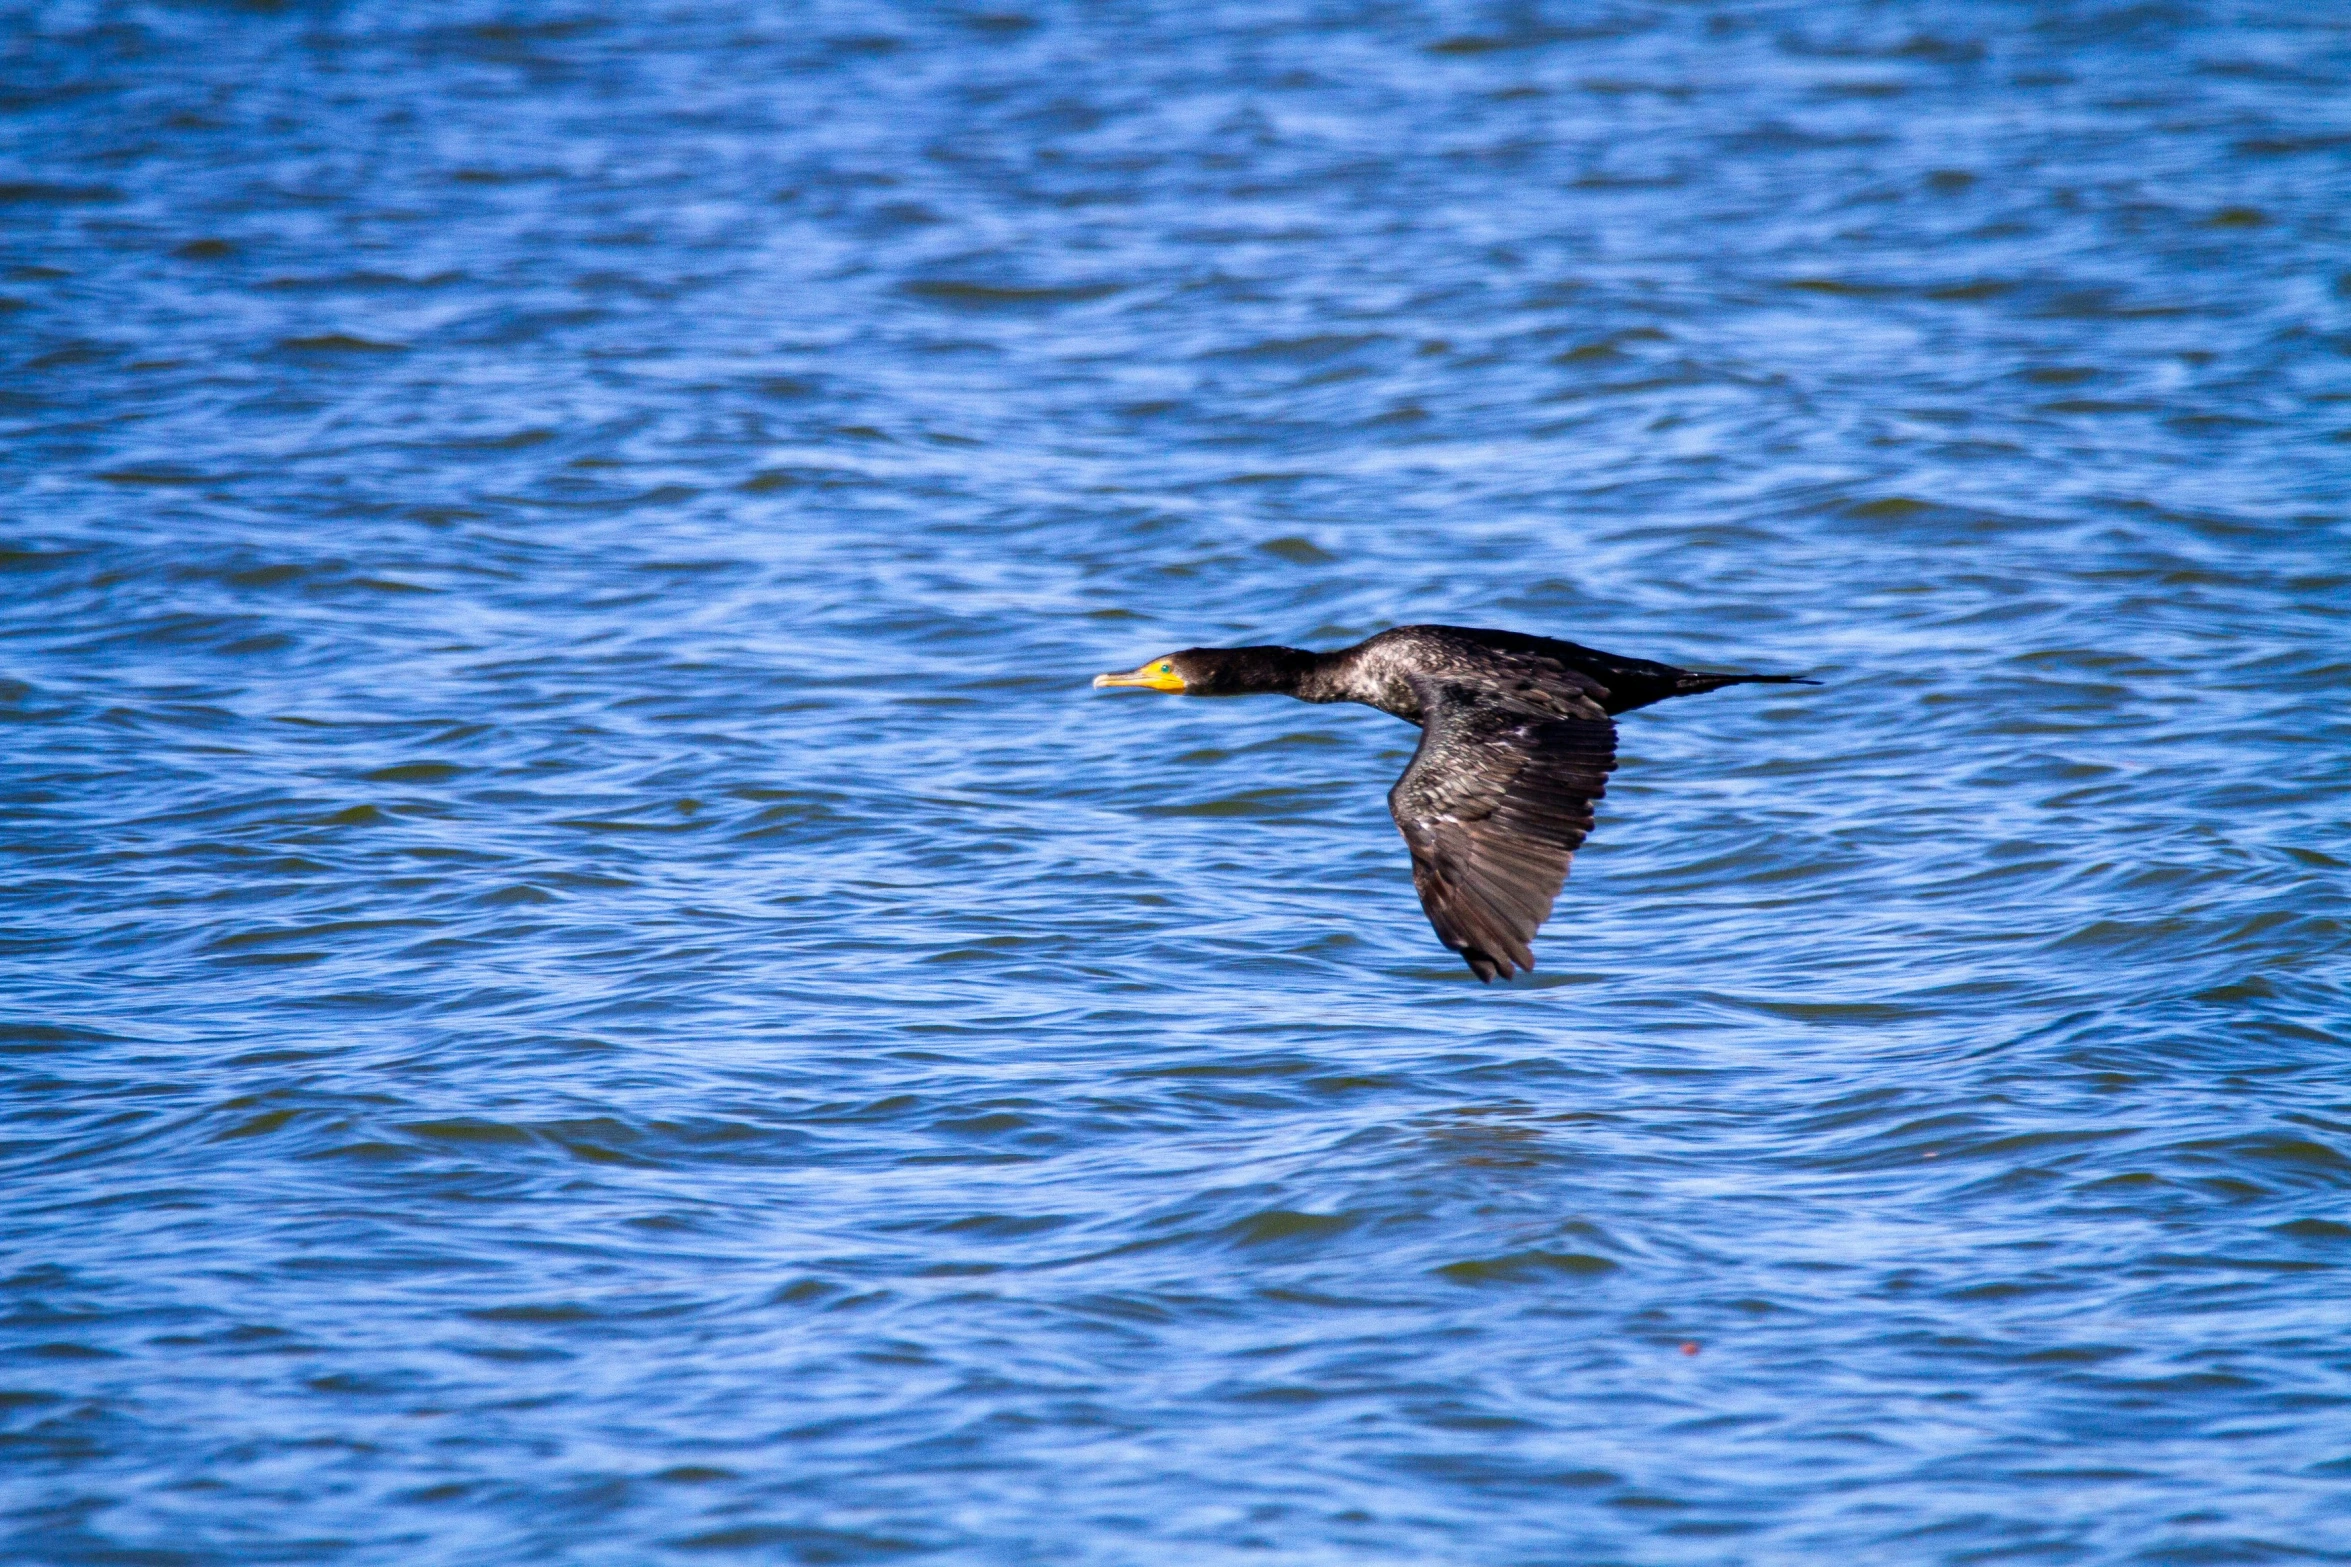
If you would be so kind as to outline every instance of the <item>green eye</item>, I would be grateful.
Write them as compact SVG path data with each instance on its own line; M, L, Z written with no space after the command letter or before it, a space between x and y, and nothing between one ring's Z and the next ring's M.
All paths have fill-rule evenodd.
M1172 673L1172 664L1163 662L1160 667L1160 673Z

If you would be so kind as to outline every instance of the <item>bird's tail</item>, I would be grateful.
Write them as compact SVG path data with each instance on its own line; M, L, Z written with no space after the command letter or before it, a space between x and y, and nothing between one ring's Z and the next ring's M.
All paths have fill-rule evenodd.
M1782 674L1708 673L1691 671L1682 673L1671 694L1676 696L1699 694L1738 684L1796 684L1819 685L1819 680Z

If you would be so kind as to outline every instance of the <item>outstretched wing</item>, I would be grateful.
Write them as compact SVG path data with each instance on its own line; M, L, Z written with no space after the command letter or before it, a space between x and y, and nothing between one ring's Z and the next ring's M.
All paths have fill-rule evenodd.
M1530 940L1550 913L1574 852L1594 826L1593 807L1615 765L1613 724L1597 702L1580 692L1498 693L1473 685L1431 679L1414 682L1422 701L1423 738L1413 760L1390 793L1390 808L1410 850L1415 884L1435 931L1485 982L1534 967Z

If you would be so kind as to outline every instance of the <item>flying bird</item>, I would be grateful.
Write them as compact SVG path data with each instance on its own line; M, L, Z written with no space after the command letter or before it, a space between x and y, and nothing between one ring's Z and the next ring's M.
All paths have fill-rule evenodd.
M1099 675L1093 685L1199 696L1284 695L1315 703L1356 702L1376 708L1421 728L1420 746L1389 794L1390 810L1405 839L1420 900L1441 942L1461 955L1481 981L1510 978L1536 964L1530 942L1551 911L1575 851L1594 827L1594 808L1616 763L1614 716L1672 698L1746 683L1818 684L1790 675L1698 672L1558 640L1501 630L1415 625L1386 630L1354 646L1325 654L1282 646L1188 649L1152 659L1134 671Z

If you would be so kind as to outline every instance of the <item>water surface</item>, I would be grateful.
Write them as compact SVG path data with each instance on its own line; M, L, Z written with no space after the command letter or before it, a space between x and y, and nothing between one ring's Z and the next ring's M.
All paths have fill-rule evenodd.
M2351 1558L2351 1088L2346 1087L2351 420L2351 18L2332 3L860 6L352 4L46 4L0 23L0 803L8 858L0 1190L0 1554L24 1563L2251 1563ZM1527 982L1481 988L1428 932L1382 799L1415 736L1372 711L1092 693L1089 675L1195 642L1341 643L1409 620L1508 625L1682 662L1819 676L1645 710Z

